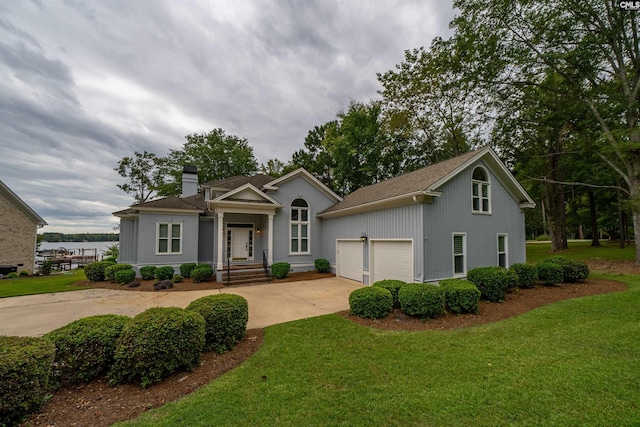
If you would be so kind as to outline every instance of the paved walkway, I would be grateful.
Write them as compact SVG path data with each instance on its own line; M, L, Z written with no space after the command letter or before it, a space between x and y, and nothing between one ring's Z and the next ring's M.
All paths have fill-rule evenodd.
M249 317L248 328L260 328L275 324L332 313L349 309L348 296L353 290L362 287L361 283L342 278L328 278L317 280L270 284L214 290L179 292L143 292L96 289L5 298L0 298L0 335L31 336L39 336L81 318L99 314L119 314L133 316L151 307L164 306L186 307L191 301L206 295L222 293L231 293L240 295L247 299L249 306Z

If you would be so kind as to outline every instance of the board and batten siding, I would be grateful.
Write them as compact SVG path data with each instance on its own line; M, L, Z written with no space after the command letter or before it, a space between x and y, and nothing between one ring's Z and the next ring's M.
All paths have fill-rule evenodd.
M119 232L120 232L118 262L120 263L137 264L138 233L138 218L121 218Z
M452 240L453 233L466 233L466 258L467 270L478 267L498 265L497 244L497 234L508 234L508 265L526 261L524 213L519 207L519 203L510 195L486 166L480 161L463 171L441 188L442 195L433 199L433 203L424 205L424 255L425 281L432 281L453 277ZM482 165L489 174L491 198L491 214L472 214L472 172L477 165Z
M280 185L277 192L268 194L284 206L277 211L274 219L273 262L289 262L294 271L308 271L314 269L314 260L318 258L324 258L326 251L323 245L323 223L316 215L336 202L312 184L302 177L298 177ZM310 250L309 254L290 254L289 250L291 202L299 197L309 204L309 237ZM335 253L335 242L333 248Z
M334 271L336 264L336 239L359 239L364 232L368 239L412 239L414 243L413 247L414 253L414 269L413 273L415 281L422 281L423 273L422 264L420 260L424 260L422 240L423 236L423 217L422 213L423 205L419 203L400 207L335 218L328 218L323 220L324 232L322 238L322 243L325 255L332 265ZM363 269L365 273L364 284L368 283L370 240L364 246Z

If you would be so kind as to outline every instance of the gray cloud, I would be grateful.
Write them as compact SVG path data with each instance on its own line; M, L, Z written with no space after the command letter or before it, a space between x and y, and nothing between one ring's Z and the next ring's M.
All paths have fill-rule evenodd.
M349 99L367 100L377 96L376 72L386 72L403 59L404 50L430 44L433 37L449 35L448 22L454 17L450 2L397 0L384 1L296 1L256 0L181 2L167 0L115 1L54 0L45 2L0 2L0 178L51 224L44 231L111 231L116 219L110 215L134 201L115 186L123 181L113 169L120 158L145 150L161 155L182 146L186 134L205 132L217 127L248 139L261 163L273 157L286 161L300 148L309 129L333 119L338 111L347 107Z

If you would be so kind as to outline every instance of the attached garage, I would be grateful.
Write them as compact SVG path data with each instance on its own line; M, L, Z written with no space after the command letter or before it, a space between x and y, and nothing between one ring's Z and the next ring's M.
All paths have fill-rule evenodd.
M414 281L413 248L413 244L412 240L372 240L370 242L370 283L374 283L381 280L388 279L402 280L409 283Z
M359 240L338 240L336 245L337 251L336 260L337 258L337 276L346 278L362 282L363 278L363 243Z

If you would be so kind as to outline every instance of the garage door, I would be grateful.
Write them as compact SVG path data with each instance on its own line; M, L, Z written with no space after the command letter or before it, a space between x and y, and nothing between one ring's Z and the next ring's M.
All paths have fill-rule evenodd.
M380 280L389 279L401 280L407 282L414 282L413 265L413 252L412 241L402 240L397 241L393 240L374 241L374 240L369 242L371 246L370 263L371 284Z
M361 241L337 241L337 275L343 277L362 282L363 264L363 250Z

